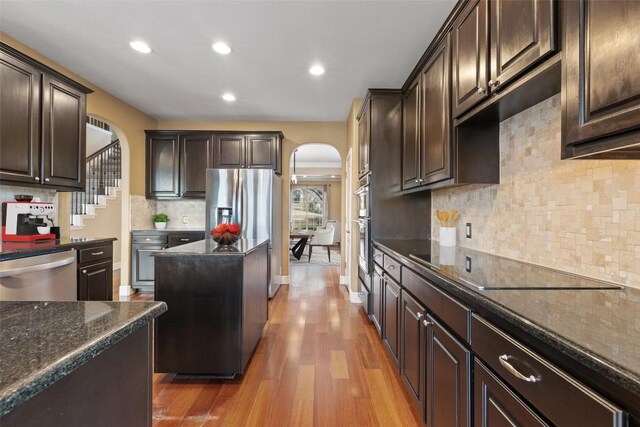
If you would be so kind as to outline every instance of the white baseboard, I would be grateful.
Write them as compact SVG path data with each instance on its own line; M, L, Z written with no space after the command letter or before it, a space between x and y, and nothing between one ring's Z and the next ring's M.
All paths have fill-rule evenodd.
M349 291L350 301L351 303L358 304L362 304L363 302L361 298L364 294L360 292Z
M349 277L345 275L340 275L339 284L343 285L347 285L348 288L349 286Z
M113 271L120 270L121 268L121 262L116 262L118 263L113 263Z
M131 287L128 285L123 285L119 287L119 295L122 296L129 296L135 293L135 290Z
M290 284L290 277L287 275L283 276L281 275L276 275L275 274L274 279L275 284L281 285Z

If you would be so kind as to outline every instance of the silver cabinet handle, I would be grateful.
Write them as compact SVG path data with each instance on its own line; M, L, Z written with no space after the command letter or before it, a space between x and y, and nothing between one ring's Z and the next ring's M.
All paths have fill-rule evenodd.
M98 252L92 252L91 255L94 256L98 256L104 254L104 252L102 251Z
M50 178L45 178L45 182L49 182L50 180Z
M424 321L423 319L423 324L425 327L431 324L433 324L433 322L431 322L425 319Z
M419 179L416 179L415 182L418 183L419 183Z
M424 315L424 313L423 312L419 312L417 315L418 320L419 319L423 317Z
M486 91L486 89L481 87L479 87L477 92L480 94L484 94Z
M393 265L388 265L386 268L389 270L395 270L395 266Z
M499 356L499 361L501 365L517 378L524 381L532 383L540 382L541 378L533 375L526 376L519 372L514 366L509 363L509 359L514 357L504 354Z
M488 82L489 86L493 86L497 87L500 83L499 80L491 80Z
M191 240L188 238L181 238L180 241L187 242Z
M87 272L86 268L85 270L82 270L83 275L84 274L88 273Z
M36 181L40 181L40 178L38 177L34 177L35 182Z

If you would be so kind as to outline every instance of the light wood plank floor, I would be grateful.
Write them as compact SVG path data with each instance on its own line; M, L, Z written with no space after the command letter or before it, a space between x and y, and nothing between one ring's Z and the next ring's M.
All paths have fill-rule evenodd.
M153 426L417 426L421 425L395 367L388 356L374 328L360 308L350 303L345 286L339 286L338 267L298 266L291 270L291 285L282 286L269 305L269 323L243 377L237 380L183 379L171 374L153 374ZM133 300L151 299L148 295L134 296Z

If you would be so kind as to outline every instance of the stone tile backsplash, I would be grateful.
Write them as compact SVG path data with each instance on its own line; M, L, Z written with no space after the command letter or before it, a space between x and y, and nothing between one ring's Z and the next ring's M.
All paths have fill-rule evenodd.
M130 206L131 230L144 230L153 229L154 225L151 219L152 215L159 213L164 213L168 215L170 220L166 228L173 229L205 229L205 200L177 200L173 201L151 200L146 199L144 196L132 195L130 198ZM188 223L184 224L182 221L183 216L188 216Z
M458 210L461 216L457 222L459 245L503 256L640 288L640 160L560 160L560 95L556 95L505 121L500 124L501 185L477 185L432 191L432 239L439 239L439 222L435 215L435 210L452 209ZM464 233L465 223L473 223L473 239L466 239Z

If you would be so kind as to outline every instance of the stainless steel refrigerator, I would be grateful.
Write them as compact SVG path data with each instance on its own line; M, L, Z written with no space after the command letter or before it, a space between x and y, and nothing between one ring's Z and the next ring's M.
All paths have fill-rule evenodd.
M275 278L281 274L282 241L281 230L281 179L273 170L259 169L207 169L206 196L206 226L208 231L223 220L225 216L230 216L232 222L240 224L242 228L242 237L248 239L269 239L269 278L268 283L269 297L273 297L281 281Z

